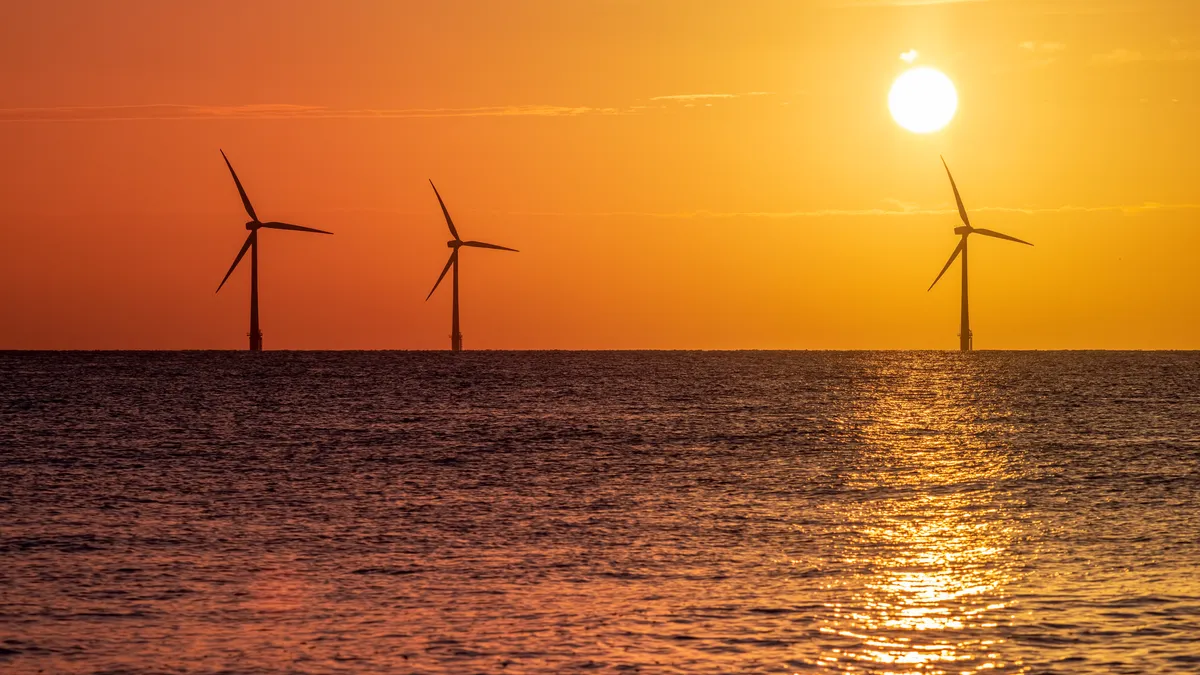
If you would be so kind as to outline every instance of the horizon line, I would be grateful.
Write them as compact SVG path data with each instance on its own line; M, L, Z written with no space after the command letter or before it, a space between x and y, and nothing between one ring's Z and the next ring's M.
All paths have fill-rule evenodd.
M648 348L515 348L511 349L493 348L479 348L457 352L442 348L331 348L271 349L256 353L394 352L459 354L468 353L530 353L553 352L577 353L614 352L685 352L694 353L717 352L839 352L906 352L964 354L957 348L763 348ZM211 352L245 354L247 350L239 347L217 348L11 348L0 347L0 354L41 353L207 353ZM1062 352L1160 353L1164 352L1181 353L1200 353L1200 347L1191 348L1044 348L974 349L967 353L989 352L998 353L1024 352L1033 353Z

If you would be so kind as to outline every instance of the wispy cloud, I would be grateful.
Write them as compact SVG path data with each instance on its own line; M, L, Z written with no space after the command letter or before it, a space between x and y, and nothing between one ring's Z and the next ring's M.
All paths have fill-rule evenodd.
M1141 62L1173 62L1200 61L1200 50L1190 49L1174 49L1149 53L1123 48L1118 48L1109 52L1093 55L1092 62L1101 65L1117 65Z
M668 212L615 211L609 212L514 212L507 215L543 217L582 217L605 218L630 217L683 220L761 219L777 220L842 217L896 217L958 215L955 207L922 208L916 205L895 200L885 200L899 208L837 209L826 209L791 211L754 211L722 212L703 210ZM972 208L971 213L1005 213L1031 216L1070 213L1118 213L1128 215L1161 211L1200 210L1200 204L1165 204L1148 202L1138 205L1084 206L1067 205L1056 207L1014 207L992 206Z
M1066 44L1059 42L1047 42L1027 41L1020 44L1019 47L1026 51L1037 53L1054 53L1066 50Z
M1100 64L1119 64L1128 63L1145 60L1144 55L1139 51L1121 48L1102 54L1095 54L1092 58L1092 62Z
M965 3L986 2L991 0L831 0L829 4L839 7L902 7Z
M824 0L825 7L844 8L917 7L937 5L994 3L1020 7L1022 11L1052 15L1087 15L1142 12L1154 6L1146 0L1104 0L1100 3L1096 0ZM1192 0L1177 0L1182 4Z
M618 107L572 106L533 104L453 108L449 107L423 108L333 108L321 106L294 104L202 105L194 104L153 104L0 108L0 122L68 122L166 120L299 120L506 117L574 117L594 115L631 115L662 107L671 102L679 102L686 106L714 100L767 96L774 92L755 91L739 93L680 94L651 97L656 106L637 105Z
M12 108L0 109L0 122L168 120L259 120L320 119L382 119L472 117L541 117L628 114L627 110L581 106L523 105L471 107L467 108L341 109L316 106L284 104L230 105L147 104L143 105L76 106Z
M1052 41L1047 42L1031 41L1027 41L1022 43L1017 47L1030 56L1029 66L1038 67L1046 67L1055 63L1061 53L1066 51L1066 46L1064 43Z
M685 102L702 100L719 99L730 99L746 97L764 96L773 95L775 92L753 91L754 92L731 93L680 94L651 97L650 101L681 101Z

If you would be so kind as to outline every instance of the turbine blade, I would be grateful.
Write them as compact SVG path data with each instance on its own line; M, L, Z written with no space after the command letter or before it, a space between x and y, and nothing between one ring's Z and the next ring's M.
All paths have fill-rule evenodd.
M461 241L461 238L457 232L450 215L432 180L429 181L434 190L450 231L451 231L452 235L456 241Z
M966 239L964 236L939 274L927 291L932 289L945 273L966 246Z
M261 227L271 229L287 230L327 234L333 234L332 232L291 224L279 222L267 222L261 224Z
M221 149L221 153L234 180L245 208L252 221L258 222L258 219L250 201L237 175L228 159Z
M951 173L943 157L942 160L953 189L959 212L964 224L970 227L969 219L955 182Z
M1031 246L1034 246L1031 243L1017 238L987 229L974 229L972 233L1011 241Z
M518 250L497 245L475 241L465 241L462 245L466 247L472 247L492 249L515 252L519 252Z
M452 265L456 263L457 257L457 251L454 251L449 258L447 264L443 269L437 281L427 296L426 300L428 300L444 278Z
M243 246L239 252L230 268L220 284L216 292L218 292L238 265L251 246L256 233L251 232L248 236Z

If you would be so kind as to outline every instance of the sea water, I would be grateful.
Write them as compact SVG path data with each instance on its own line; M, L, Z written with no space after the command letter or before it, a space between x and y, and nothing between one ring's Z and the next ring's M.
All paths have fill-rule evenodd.
M605 672L1127 673L1200 671L1200 353L807 352L125 353L0 353L0 671L7 673L460 673Z

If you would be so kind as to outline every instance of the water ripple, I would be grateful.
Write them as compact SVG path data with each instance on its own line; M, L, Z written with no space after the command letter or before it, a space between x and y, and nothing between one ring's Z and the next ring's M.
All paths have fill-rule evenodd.
M0 668L4 673L191 672L280 673L638 672L1092 673L1197 672L1200 606L1200 355L1185 353L660 353L0 353Z

